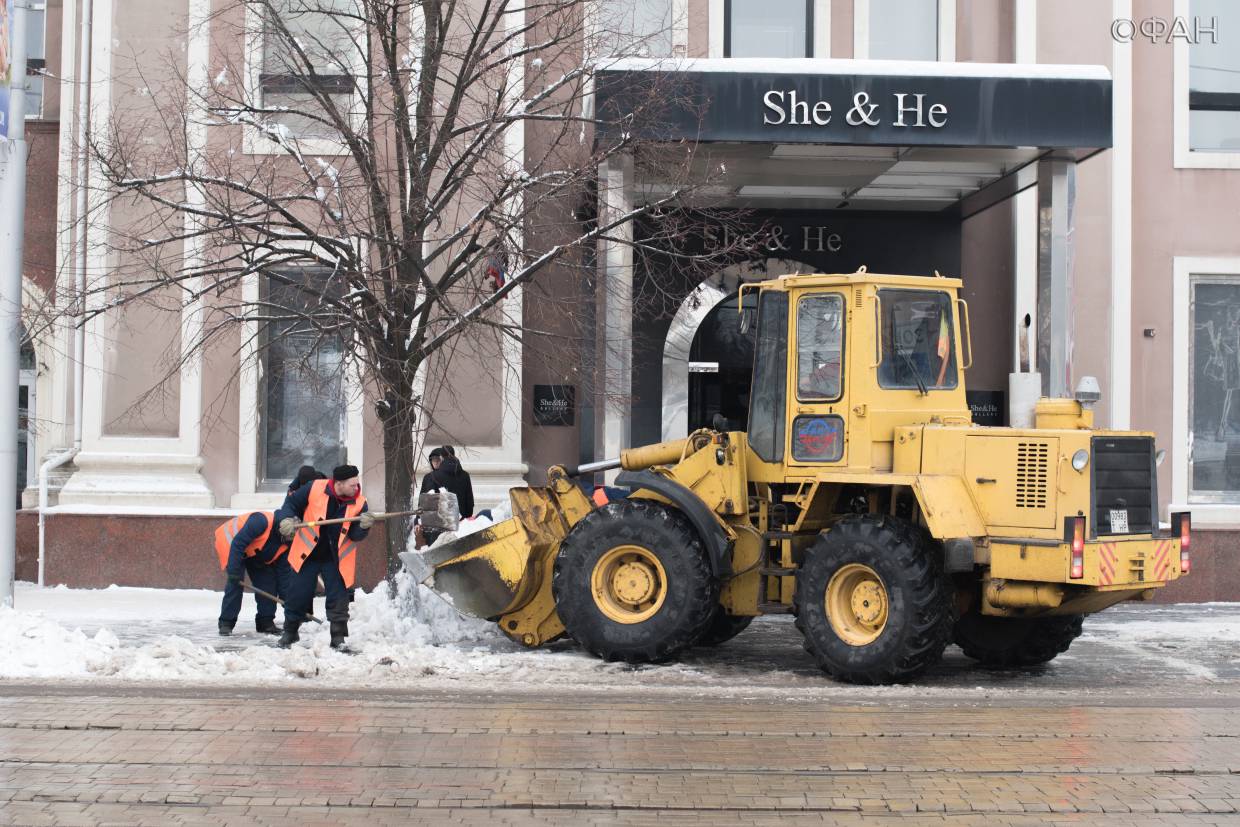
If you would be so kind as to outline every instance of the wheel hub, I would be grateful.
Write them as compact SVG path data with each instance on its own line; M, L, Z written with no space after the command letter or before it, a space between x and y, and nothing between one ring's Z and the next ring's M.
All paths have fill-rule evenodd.
M621 601L631 604L639 604L649 601L655 590L656 576L652 568L643 561L633 561L624 563L617 567L612 579L613 592Z
M627 544L611 548L599 558L591 574L591 586L595 605L608 619L625 624L641 623L656 614L662 606L667 593L667 577L659 558L650 550L641 546Z
M854 646L863 646L873 642L880 636L885 626L888 614L888 598L885 586L876 572L867 566L855 563L846 565L837 570L828 583L824 600L824 608L833 630L845 642Z
M865 581L853 589L851 600L852 609L857 620L866 625L874 625L885 610L885 598L882 588L876 581Z

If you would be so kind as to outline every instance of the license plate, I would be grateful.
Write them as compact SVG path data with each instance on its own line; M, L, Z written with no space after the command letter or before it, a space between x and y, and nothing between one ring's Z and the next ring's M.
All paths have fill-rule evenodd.
M1110 512L1110 520L1111 532L1117 534L1124 533L1128 533L1129 529L1128 524L1128 513L1126 509L1112 509Z

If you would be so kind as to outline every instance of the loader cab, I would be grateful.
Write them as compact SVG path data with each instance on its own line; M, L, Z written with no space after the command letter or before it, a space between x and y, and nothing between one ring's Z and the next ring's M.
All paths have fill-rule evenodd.
M936 421L968 424L970 417L965 399L963 370L968 366L966 307L958 297L960 282L956 279L869 275L864 272L847 276L792 276L758 285L757 330L748 429L748 439L760 476L775 481L811 477L822 468L887 471L892 467L894 429L898 426Z

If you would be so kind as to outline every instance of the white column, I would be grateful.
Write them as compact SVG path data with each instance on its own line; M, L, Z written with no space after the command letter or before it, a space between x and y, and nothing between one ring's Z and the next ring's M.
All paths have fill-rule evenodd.
M60 504L160 509L175 508L213 508L215 499L201 472L203 460L200 454L201 381L201 355L191 355L181 372L178 432L177 437L115 437L103 435L105 347L108 333L106 316L100 315L88 323L83 408L83 449L75 461L79 469L68 481L60 493ZM188 0L190 37L187 43L188 119L186 135L189 165L197 162L206 148L205 116L194 93L206 88L209 35L206 27L211 0ZM94 110L110 112L114 0L97 0L92 49L92 81L95 85ZM181 313L181 344L183 357L197 348L202 322L202 300L190 300ZM107 215L100 205L106 184L96 165L91 169L91 214L107 225ZM104 244L97 243L88 250L89 273L108 273L109 257ZM197 267L204 257L200 242L186 242L184 254L186 267ZM189 203L202 200L202 193L188 186L185 195ZM186 227L191 230L196 220L187 216ZM186 286L193 291L196 278Z
M1024 316L1029 315L1032 323L1029 328L1029 348L1030 370L1036 370L1037 336L1037 257L1038 199L1036 187L1030 187L1013 197L1014 281L1014 319L1018 330L1022 329ZM1037 63L1037 0L1016 0L1013 25L1014 59L1015 63ZM1019 337L1014 335L1012 341L1012 372L1020 371L1019 352Z
M854 0L853 5L853 59L864 60L869 58L870 34L870 5L869 0Z
M604 320L602 379L603 450L597 459L614 458L630 446L631 432L632 357L633 227L630 221L607 232L614 240L602 241L602 316ZM609 223L633 208L633 159L626 155L610 158L600 170L600 222ZM613 480L617 471L607 473L608 482Z
M258 323L248 317L240 323L240 352L238 380L239 413L238 424L238 468L237 491L231 498L231 506L236 509L256 510L278 507L282 493L258 492L258 458L261 422L259 397L260 393L261 369L258 342ZM257 275L251 274L242 279L242 308L257 307L260 289Z
M501 333L501 414L498 446L464 446L456 450L471 477L476 510L507 502L509 488L524 486L528 466L523 462L522 343ZM508 168L517 175L525 166L525 123L516 119L505 131L503 144ZM524 248L523 218L526 207L523 196L518 196L505 206L511 220L510 245L514 252ZM499 310L507 325L520 330L523 317L523 292L518 286L506 296ZM523 48L526 13L523 5L508 12L508 27L512 35L510 49ZM510 60L508 64L508 87L510 95L523 95L525 83L524 60Z
M813 52L812 57L818 59L825 59L831 57L831 0L814 0L813 23Z
M708 24L709 28L708 41L708 57L713 58L724 57L725 23L725 0L709 0L708 9Z

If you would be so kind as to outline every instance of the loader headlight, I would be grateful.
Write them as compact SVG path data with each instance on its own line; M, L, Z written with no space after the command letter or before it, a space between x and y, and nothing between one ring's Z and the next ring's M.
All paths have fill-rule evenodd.
M1089 452L1085 449L1078 449L1073 455L1071 461L1072 467L1078 472L1082 472L1088 464L1089 460Z

